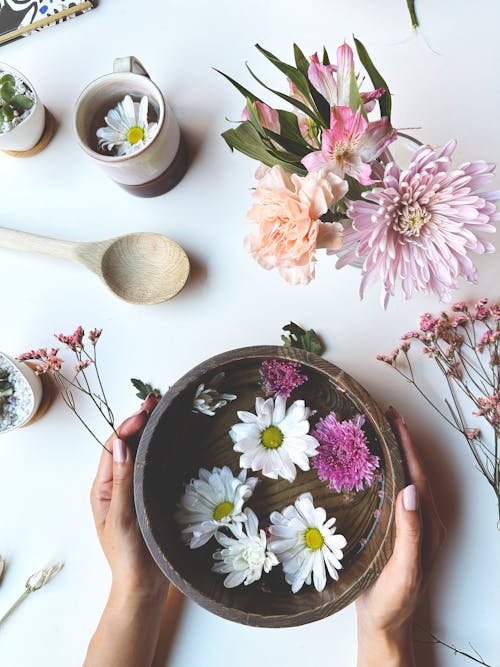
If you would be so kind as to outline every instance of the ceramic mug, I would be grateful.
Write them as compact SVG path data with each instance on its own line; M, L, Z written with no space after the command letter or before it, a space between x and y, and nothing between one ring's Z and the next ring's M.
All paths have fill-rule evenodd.
M116 183L136 196L150 197L162 194L173 188L181 179L187 168L187 152L175 117L171 108L160 90L150 78L142 64L134 56L114 59L113 73L102 76L90 83L81 94L77 102L74 117L74 125L80 146ZM117 156L103 154L98 148L96 130L105 125L104 116L123 99L127 94L136 99L146 96L155 113L158 126L156 133L152 140L139 150L128 155Z
M31 150L40 140L43 134L45 126L45 109L33 86L25 76L14 68L2 62L0 64L0 72L11 74L24 82L34 95L34 102L28 117L16 126L7 132L0 134L0 150L25 152Z

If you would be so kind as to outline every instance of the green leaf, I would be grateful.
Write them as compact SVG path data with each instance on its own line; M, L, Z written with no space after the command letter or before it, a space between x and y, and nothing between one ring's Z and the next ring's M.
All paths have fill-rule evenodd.
M315 354L320 355L325 351L325 346L319 337L313 329L305 330L301 327L293 322L291 322L287 325L282 327L283 331L289 332L289 336L282 335L281 338L285 347L294 347L306 350Z
M302 135L299 128L297 115L292 112L284 110L277 110L278 112L280 124L280 133L289 139L301 144L302 143L308 150L310 153L311 148Z
M33 101L25 95L15 95L10 99L10 104L17 110L21 112L25 111L29 109L33 106Z
M15 92L15 86L9 81L5 81L0 87L0 97L6 102L10 101L13 96Z
M249 121L261 136L265 137L266 135L265 131L260 121L256 107L254 102L252 102L248 97L247 100L246 106L248 113L249 117Z
M6 82L8 82L14 86L15 84L15 80L14 76L8 73L7 73L0 77L0 85Z
M390 121L391 115L391 109L392 105L391 98L391 94L387 84L374 65L364 45L358 39L354 37L354 40L359 58L370 78L372 83L375 88L384 88L385 92L379 100L381 116L387 116Z
M8 121L12 121L14 115L12 107L9 105L4 105L2 109L4 118L4 120Z
M146 399L148 395L152 393L157 396L161 396L161 392L159 389L155 389L150 383L145 383L139 379L135 378L131 378L131 382L135 388L139 392L135 395L142 400Z
M273 64L293 82L301 93L312 103L312 100L309 91L308 81L305 75L296 68L280 60L270 52L266 50L258 44L255 44L256 48Z
M305 174L306 170L300 165L294 165L281 158L281 155L266 146L263 139L249 121L244 121L236 128L232 128L222 133L222 136L231 149L235 149L250 157L259 161L268 166L280 165L288 172L293 173Z
M350 91L349 98L350 102L350 106L353 112L356 112L359 108L363 116L367 118L366 111L362 102L356 76L354 69L351 70Z
M284 150L288 152L289 156L293 155L295 157L294 161L299 162L306 155L311 152L311 147L304 142L299 143L290 139L283 133L276 133L268 129L265 129L266 135L275 142L279 144Z
M255 80L268 90L289 103L293 106L299 109L314 120L318 124L322 127L326 127L323 121L319 115L313 110L309 107L300 101L295 99L290 96L275 90L271 88L261 80L257 76L251 69L247 64L246 66L248 70Z
M324 47L323 52L323 58L322 60L324 65L329 65L330 63L330 61L328 53L326 49L326 47Z
M297 44L293 44L294 52L295 62L299 71L303 73L307 78L308 74L309 62Z
M218 69L214 68L214 70L220 74L228 80L244 97L249 99L253 102L258 101L262 102L262 100L249 91L232 78Z
M3 108L0 108L0 127L2 126L5 121L5 117L3 112Z

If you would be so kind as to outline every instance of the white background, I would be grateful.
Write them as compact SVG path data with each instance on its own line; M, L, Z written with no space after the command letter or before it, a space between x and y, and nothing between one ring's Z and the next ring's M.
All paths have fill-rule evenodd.
M187 370L209 356L238 346L279 343L280 328L291 319L320 331L328 346L327 357L356 377L383 406L394 404L405 416L425 459L448 534L421 613L420 623L464 648L470 640L490 663L499 666L498 608L500 581L497 512L494 494L474 467L467 448L415 393L374 356L392 349L401 333L415 326L419 313L440 308L435 298L394 299L386 313L380 308L377 288L358 301L359 270L348 267L337 273L332 258L320 257L316 281L306 287L289 287L275 273L263 271L242 249L255 164L240 154L232 155L218 134L229 126L224 118L238 119L243 98L210 67L220 68L255 89L244 66L246 60L272 84L283 87L283 79L252 46L257 41L287 61L296 40L308 55L326 45L331 52L354 32L364 43L393 91L393 122L398 127L422 127L414 134L436 145L455 137L459 142L457 160L500 160L499 4L494 0L418 0L422 34L412 35L405 0L275 0L192 2L177 0L102 0L98 9L78 19L0 48L0 58L26 73L60 125L50 146L35 158L17 159L0 154L1 224L70 240L97 240L139 230L163 232L183 245L192 260L193 272L186 289L171 302L152 307L137 307L118 301L86 270L57 260L1 251L0 350L13 354L49 343L52 332L70 332L77 326L105 328L100 345L102 372L119 419L138 408L129 377L139 376L165 389ZM2 437L0 472L0 552L9 560L9 569L0 589L0 614L16 598L29 574L48 562L63 560L67 566L54 582L29 599L0 631L1 667L79 666L107 595L110 575L95 536L88 498L100 451L59 399L42 420L28 428ZM137 55L169 98L190 145L193 160L185 179L170 194L151 200L135 198L108 180L78 148L72 129L72 113L77 96L89 81L110 71L114 56ZM229 661L247 667L263 660L301 667L318 664L353 667L356 647L354 606L321 622L295 629L271 630L249 628L229 623L187 601L182 606L168 664L174 667L213 667ZM462 284L456 298L499 297L497 254L479 259L480 286ZM473 664L443 648L419 648L419 665L452 667ZM438 397L442 388L437 377L434 388Z

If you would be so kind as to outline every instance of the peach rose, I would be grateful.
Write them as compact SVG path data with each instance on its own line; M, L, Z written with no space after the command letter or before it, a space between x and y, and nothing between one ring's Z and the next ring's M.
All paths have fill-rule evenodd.
M278 166L274 166L259 181L254 194L257 201L250 210L247 217L257 225L245 239L245 246L262 267L268 269L277 268L281 276L290 284L308 284L315 276L316 248L326 248L332 251L339 250L342 245L342 225L338 223L323 223L319 219L334 202L342 198L347 193L348 185L342 178L330 171L323 170L301 177L295 174L291 175Z

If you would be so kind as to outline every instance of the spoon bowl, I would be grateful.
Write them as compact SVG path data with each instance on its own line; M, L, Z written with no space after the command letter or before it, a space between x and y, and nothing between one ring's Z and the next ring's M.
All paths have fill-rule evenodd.
M177 243L159 234L151 233L133 233L114 239L102 256L101 268L103 281L120 298L134 304L154 304L163 302L175 296L185 284L189 273L189 261L185 252Z
M184 287L189 273L189 259L180 245L164 236L156 233L146 232L132 233L104 241L77 243L29 234L21 231L0 227L0 247L17 250L39 253L78 262L99 276L111 291L121 299L134 304L157 304L172 298Z

